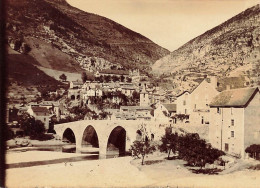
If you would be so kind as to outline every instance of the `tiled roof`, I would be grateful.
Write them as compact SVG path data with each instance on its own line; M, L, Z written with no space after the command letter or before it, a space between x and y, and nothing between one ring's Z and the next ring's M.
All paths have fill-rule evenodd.
M33 112L38 113L49 113L48 109L45 107L32 106L31 109L32 107Z
M227 86L231 87L230 88L230 89L243 88L244 88L247 81L246 78L241 76L242 77L230 77L218 78L218 85L217 90L220 91L226 90Z
M185 91L180 94L175 97L179 97L186 93L190 94L190 92L189 91Z
M238 89L226 90L217 95L212 101L210 105L210 107L246 107L255 95L260 90L257 88L242 88Z
M176 112L176 104L161 104L170 112Z

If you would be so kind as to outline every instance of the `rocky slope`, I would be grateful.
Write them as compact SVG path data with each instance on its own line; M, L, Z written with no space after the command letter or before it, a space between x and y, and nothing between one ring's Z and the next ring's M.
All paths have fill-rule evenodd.
M252 83L257 82L259 83L260 61L260 4L248 9L232 18L220 25L195 38L156 62L152 67L154 72L159 74L170 75L174 78L180 78L184 80L188 77L192 77L195 79L204 75L229 76L246 75L251 78Z
M21 1L13 0L7 0L6 5L7 14L6 27L7 42L11 48L22 53L25 53L34 58L38 62L38 66L62 71L73 72L80 72L84 70L93 71L100 68L120 68L131 69L138 68L145 71L151 70L150 66L158 59L168 54L169 51L157 45L147 38L133 31L132 31L117 23L104 17L82 11L71 6L64 0L25 0Z

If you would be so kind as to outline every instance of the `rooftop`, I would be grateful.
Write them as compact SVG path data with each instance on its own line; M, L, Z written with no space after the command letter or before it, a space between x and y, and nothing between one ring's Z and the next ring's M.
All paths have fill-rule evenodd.
M48 109L45 107L32 106L31 109L32 107L33 112L38 113L49 113Z
M161 104L170 112L176 112L176 106L178 105L174 104Z
M217 95L212 101L210 105L210 107L246 107L253 98L258 91L259 93L259 89L257 88L240 88L238 89L226 90Z

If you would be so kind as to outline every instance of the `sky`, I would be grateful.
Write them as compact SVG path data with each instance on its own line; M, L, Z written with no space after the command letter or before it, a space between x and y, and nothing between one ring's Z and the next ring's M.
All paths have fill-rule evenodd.
M171 51L175 50L190 40L200 35L243 11L248 8L260 3L260 0L66 0L69 4L84 11L100 15L108 18L126 27L147 37L157 44Z

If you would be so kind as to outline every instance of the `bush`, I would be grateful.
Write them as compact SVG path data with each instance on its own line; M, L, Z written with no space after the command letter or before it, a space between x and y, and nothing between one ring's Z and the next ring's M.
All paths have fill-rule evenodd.
M140 158L141 155L142 161L142 165L144 165L144 157L149 154L153 153L156 149L155 146L151 145L149 141L134 141L133 145L131 145L130 153L131 151L132 153L132 155L138 157L136 158Z
M24 131L24 135L32 137L36 137L40 135L44 134L45 130L44 123L39 120L35 120L35 118L26 113L18 117L18 123L23 131Z
M14 138L14 134L10 127L7 125L5 127L5 140L9 140Z
M244 150L246 151L244 152L249 153L250 157L254 158L255 159L259 159L260 149L260 145L254 144L252 145L251 145Z
M190 133L183 135L179 135L176 133L169 133L162 137L161 142L162 140L162 144L160 146L160 150L166 152L168 152L168 158L169 160L170 153L171 151L176 152L178 152L180 158L184 160L188 163L188 165L194 166L205 167L206 164L213 164L215 160L217 160L220 156L224 155L224 152L214 148L212 148L210 144L206 143L206 141L202 139L200 139L199 135L196 133Z

